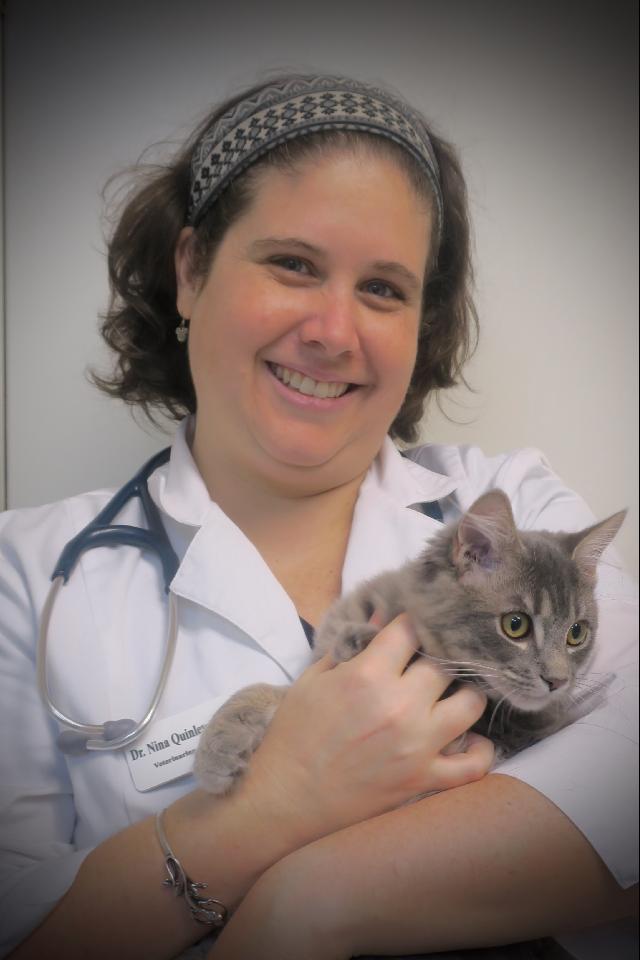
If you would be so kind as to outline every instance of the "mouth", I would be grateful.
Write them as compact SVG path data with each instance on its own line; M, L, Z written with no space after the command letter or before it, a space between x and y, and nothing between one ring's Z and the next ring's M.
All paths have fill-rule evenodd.
M521 711L532 713L538 712L546 708L553 701L553 694L545 693L539 694L528 690L526 691L512 691L508 698L511 704Z
M267 361L266 365L274 377L289 390L293 393L325 401L337 400L346 394L358 389L360 385L348 382L317 380L296 370Z

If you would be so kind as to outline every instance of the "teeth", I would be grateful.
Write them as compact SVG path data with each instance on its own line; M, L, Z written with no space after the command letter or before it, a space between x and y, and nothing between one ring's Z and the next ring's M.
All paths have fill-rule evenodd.
M305 377L302 381L299 386L299 391L304 394L309 396L314 395L316 386L316 382L309 377ZM296 386L298 384L293 384Z
M279 365L270 365L277 378L290 387L306 395L321 398L336 398L342 396L348 388L348 383L316 381L309 377Z

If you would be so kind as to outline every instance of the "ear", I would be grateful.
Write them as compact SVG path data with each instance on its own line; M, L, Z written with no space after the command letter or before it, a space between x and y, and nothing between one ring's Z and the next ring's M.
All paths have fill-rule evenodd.
M192 227L186 227L181 230L176 246L174 257L177 293L176 304L179 315L188 321L191 317L193 306L198 289L198 285L195 281L193 267L193 241L194 231Z
M585 578L591 583L595 583L597 565L604 551L614 538L624 521L627 511L622 510L603 521L577 533L567 535L567 544L571 552L572 558Z
M453 539L453 561L462 573L475 568L487 571L496 569L500 564L506 548L519 546L519 540L509 500L501 490L496 489L488 492L475 501L460 521Z

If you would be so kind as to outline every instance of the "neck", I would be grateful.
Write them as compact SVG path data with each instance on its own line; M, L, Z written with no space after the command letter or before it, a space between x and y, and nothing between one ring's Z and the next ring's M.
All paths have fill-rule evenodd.
M305 471L305 482L302 489L293 485L267 483L247 471L232 465L221 456L207 456L195 438L192 453L211 497L256 547L276 577L292 599L300 615L315 624L333 598L340 594L342 567L350 532L353 512L364 473L325 489L318 489L309 483L310 471Z

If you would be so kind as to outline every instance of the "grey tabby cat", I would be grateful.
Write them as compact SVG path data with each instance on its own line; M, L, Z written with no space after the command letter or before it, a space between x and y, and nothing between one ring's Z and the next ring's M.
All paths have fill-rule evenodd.
M363 649L380 629L369 624L374 609L385 625L403 611L408 612L418 643L418 651L440 665L458 682L477 684L489 698L484 715L473 728L494 740L497 759L503 759L555 732L592 710L602 700L605 681L591 683L586 672L593 654L598 615L594 592L597 562L624 520L626 510L578 533L517 530L507 495L494 489L480 497L458 522L444 526L415 561L371 579L333 605L318 630L314 646L316 659L330 651L336 663L350 659ZM226 793L245 769L287 689L260 683L236 692L213 717L200 738L194 769L204 789L216 794Z

